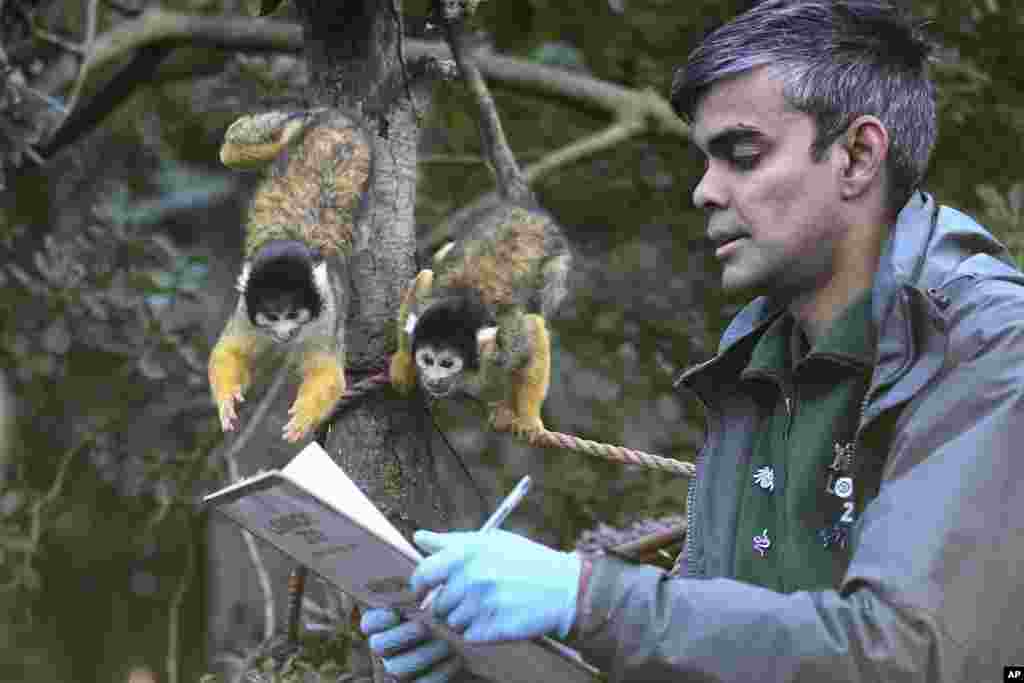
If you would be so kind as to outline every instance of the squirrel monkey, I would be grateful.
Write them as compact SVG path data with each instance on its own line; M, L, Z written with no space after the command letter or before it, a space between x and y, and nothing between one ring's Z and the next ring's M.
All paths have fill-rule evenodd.
M329 416L346 389L344 337L348 306L348 264L356 219L365 206L372 169L372 139L353 117L334 110L323 109L293 113L274 112L244 117L229 126L220 153L223 164L240 170L270 166L255 194L248 213L244 262L237 286L240 295L237 306L212 351L207 370L223 431L232 431L237 425L236 404L243 400L257 358L272 347L284 347L295 362L302 379L282 435L287 441L297 442Z
M421 270L404 295L398 318L398 350L391 360L390 375L392 385L401 393L409 393L418 382L425 393L436 399L464 393L488 402L490 424L496 430L527 436L545 430L540 414L550 383L551 344L546 321L565 297L571 258L566 238L550 216L538 209L506 201L476 218L463 238L436 251L432 269Z

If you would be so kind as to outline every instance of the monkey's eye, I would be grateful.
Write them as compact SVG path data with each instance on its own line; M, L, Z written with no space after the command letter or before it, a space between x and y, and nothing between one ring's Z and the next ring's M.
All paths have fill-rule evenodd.
M299 324L303 324L310 320L312 316L311 311L306 308L302 308L295 311L293 311L293 317Z
M271 324L271 319L265 314L261 312L257 312L254 317L255 321L258 325L265 326Z
M439 363L442 368L449 369L453 367L454 363L452 359L446 358Z

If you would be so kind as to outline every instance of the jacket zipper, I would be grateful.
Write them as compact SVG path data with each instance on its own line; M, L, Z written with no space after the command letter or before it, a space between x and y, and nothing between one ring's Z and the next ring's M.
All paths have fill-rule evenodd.
M705 442L698 452L694 460L695 471L693 476L688 483L686 502L686 538L683 549L684 566L681 573L686 576L698 576L703 577L704 572L694 572L692 553L694 545L694 535L697 528L695 522L695 506L696 490L702 461L709 447L709 443L712 437L711 416L707 403L697 392L693 392L704 409L707 425L707 434Z
M681 574L688 576L703 576L703 572L697 573L693 568L692 552L694 533L696 529L694 504L701 463L708 448L712 435L712 415L707 403L697 390L689 389L704 409L706 428L706 434L705 443L698 451L694 461L695 473L688 483L686 502L686 537L682 551L684 561ZM677 389L683 385L684 380L709 365L718 358L717 353L716 355L690 368L680 375L672 386Z
M713 415L709 405L699 391L690 388L690 392L694 395L704 410L706 429L705 441L694 459L695 473L688 483L686 502L686 537L682 551L684 561L681 573L686 576L703 578L704 574L703 570L695 572L692 554L695 533L697 529L695 508L696 490L701 469L701 464L709 448L713 435ZM674 385L677 389L681 386L684 379L714 361L717 356L703 362L692 368L679 378Z

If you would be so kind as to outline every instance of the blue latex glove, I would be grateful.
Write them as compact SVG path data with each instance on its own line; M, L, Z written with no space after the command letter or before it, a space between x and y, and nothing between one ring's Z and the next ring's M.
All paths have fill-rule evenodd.
M384 608L366 610L361 617L360 628L368 638L370 649L381 658L388 673L406 680L415 674L414 683L447 683L461 668L461 659L453 657L450 645L442 639L431 639L428 628L419 622L403 620L396 610Z
M444 584L432 602L433 615L472 642L525 639L552 634L564 639L575 621L581 561L575 554L558 551L507 531L494 529L486 532L456 532L439 534L427 531L416 531L413 540L419 547L433 554L421 562L410 579L411 589L422 595L434 587Z

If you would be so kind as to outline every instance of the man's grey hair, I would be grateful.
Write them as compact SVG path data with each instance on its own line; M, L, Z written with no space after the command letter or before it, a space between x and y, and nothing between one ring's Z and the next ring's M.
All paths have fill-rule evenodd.
M923 33L923 25L893 3L882 0L765 0L709 34L689 56L687 63L675 72L670 101L678 114L692 122L700 99L715 82L764 66L783 83L783 95L789 107L813 117L817 131L810 152L816 162L858 115L875 115L889 132L887 204L896 211L922 183L937 133L935 89L927 68L937 45Z

